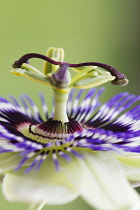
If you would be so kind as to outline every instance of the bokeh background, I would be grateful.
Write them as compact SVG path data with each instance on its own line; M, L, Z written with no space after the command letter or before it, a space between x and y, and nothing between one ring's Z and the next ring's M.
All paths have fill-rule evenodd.
M103 97L103 102L118 92L129 91L130 93L139 94L140 68L140 29L140 15L139 11L140 7L140 0L80 0L24 0L5 0L0 2L0 88L0 94L5 97L11 94L17 96L21 95L24 92L28 93L35 101L39 105L37 93L41 91L46 94L47 100L50 104L52 92L47 87L33 83L21 77L17 77L9 73L12 68L13 62L23 55L23 54L33 52L45 54L47 48L51 46L64 48L66 56L64 60L74 63L88 61L95 61L109 64L125 74L131 82L125 87L120 87L114 86L109 83L105 85L107 90ZM45 206L43 210L47 209L52 210L68 210L72 209L91 210L92 208L79 198L70 204L62 206ZM4 198L2 194L0 194L0 209L4 209L8 210L17 209L23 210L26 209L26 205L15 203L8 203ZM41 69L42 67L42 61L34 60L31 63Z

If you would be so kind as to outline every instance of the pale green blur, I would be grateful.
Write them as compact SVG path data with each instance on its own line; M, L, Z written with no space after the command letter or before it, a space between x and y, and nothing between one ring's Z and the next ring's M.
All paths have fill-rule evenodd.
M6 97L11 94L17 96L18 96L24 92L28 93L35 101L39 105L37 94L38 92L42 91L46 94L47 102L51 105L50 100L52 93L48 87L34 83L21 77L17 77L9 73L15 60L19 59L24 54L33 52L45 54L48 47L62 47L65 51L65 61L73 63L92 61L106 63L113 66L119 71L125 74L131 82L125 87L112 86L110 82L106 86L107 90L102 98L104 102L106 100L111 96L119 92L128 91L135 94L139 94L139 84L140 72L139 68L140 64L139 53L140 48L139 29L139 6L140 2L137 0L105 0L73 0L69 1L63 0L50 0L52 1L44 0L37 1L29 0L5 0L1 2L0 9L0 69L1 73L0 80L0 95ZM85 210L93 209L79 199L70 204L63 206L47 206L42 209L55 210L78 210L76 209ZM1 195L0 202L0 210L4 209L9 210L19 209L22 210L26 209L26 205L9 203ZM42 70L43 62L33 59L31 64Z

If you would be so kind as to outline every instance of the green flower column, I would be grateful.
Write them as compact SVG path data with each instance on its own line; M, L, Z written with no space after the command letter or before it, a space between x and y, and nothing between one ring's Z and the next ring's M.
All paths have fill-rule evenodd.
M55 106L54 111L54 115L53 120L57 120L62 122L63 123L67 122L69 121L67 116L66 109L67 101L69 92L62 93L57 90L54 90Z

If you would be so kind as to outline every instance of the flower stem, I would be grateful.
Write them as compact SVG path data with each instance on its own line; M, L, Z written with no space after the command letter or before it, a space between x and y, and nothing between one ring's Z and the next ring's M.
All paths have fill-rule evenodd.
M37 203L30 204L29 208L27 209L30 210L41 210L46 203L46 201L42 202L35 204Z
M63 123L67 122L69 121L66 110L67 101L69 92L70 91L64 92L63 93L55 89L52 91L54 91L55 107L54 111L54 115L53 120L57 120L62 122Z

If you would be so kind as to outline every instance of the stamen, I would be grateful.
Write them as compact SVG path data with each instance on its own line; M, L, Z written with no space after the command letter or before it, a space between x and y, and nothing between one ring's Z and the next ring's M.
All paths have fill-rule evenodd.
M119 72L113 67L109 65L101 63L95 62L84 62L86 63L73 64L69 64L69 67L75 67L90 66L97 66L103 68L107 70L111 73L112 76L115 76L116 79L111 82L112 84L117 85L123 86L128 84L128 80L124 74Z

